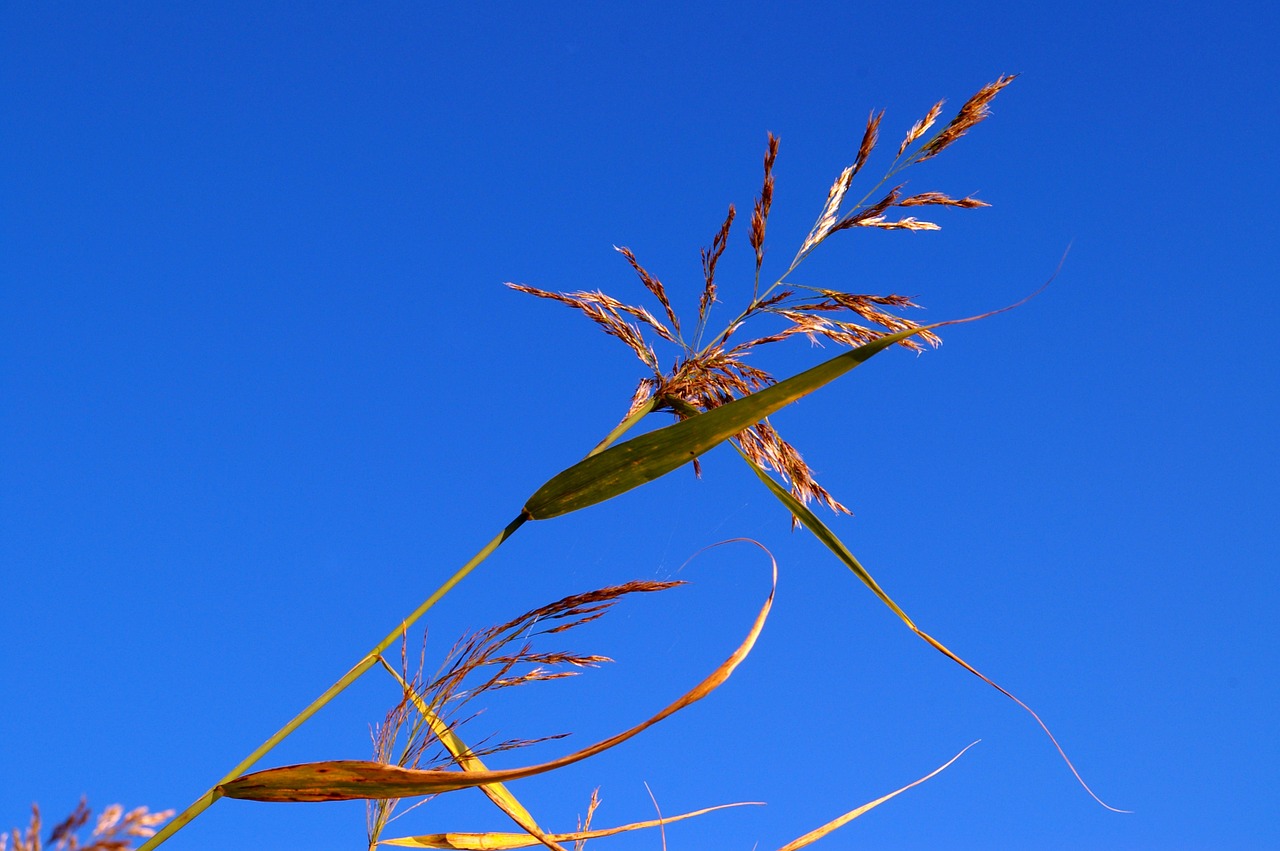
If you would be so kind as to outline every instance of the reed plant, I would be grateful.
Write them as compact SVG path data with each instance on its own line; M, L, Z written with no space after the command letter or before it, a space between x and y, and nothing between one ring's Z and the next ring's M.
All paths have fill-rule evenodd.
M884 169L858 194L852 189L879 148L883 111L870 114L852 162L833 182L811 229L781 273L765 276L766 241L780 140L769 133L763 159L763 179L747 224L747 241L754 258L754 277L722 291L716 272L738 216L732 205L701 256L701 283L696 312L682 317L663 282L626 247L617 247L650 304L596 290L553 291L515 282L511 289L576 310L631 351L644 367L619 423L582 458L546 481L483 548L368 650L339 679L140 846L142 851L154 850L221 798L285 802L363 799L367 802L369 846L470 849L534 847L582 849L588 841L700 815L718 807L608 829L592 826L599 800L593 792L581 820L571 831L546 829L506 786L507 782L557 770L605 751L707 696L730 677L751 651L770 612L772 590L734 653L701 681L660 711L607 739L550 761L515 768L489 769L485 759L532 743L528 740L466 742L462 736L478 702L508 689L571 676L609 660L542 645L602 617L623 598L663 593L680 583L634 582L569 596L460 639L428 676L424 649L416 667L407 663L411 631L452 589L525 524L580 511L689 465L700 474L699 457L726 442L796 525L812 534L920 639L1028 711L1057 748L1053 736L1032 710L913 622L814 509L847 515L848 509L818 481L799 451L772 426L769 416L895 346L917 352L939 345L939 329L1003 311L925 325L909 318L915 303L905 295L859 293L799 282L792 276L816 250L845 230L932 231L940 225L918 217L926 211L985 208L987 202L937 191L908 192L901 174L938 156L989 116L989 103L1015 78L1003 75L973 94L945 124L941 100L906 130ZM374 733L374 754L369 760L326 760L249 772L259 761L351 684L376 668L388 676L394 701ZM385 837L399 800L443 794L476 787L518 828L507 832L456 832ZM756 362L769 348L795 337L835 344L843 351L804 371L781 380ZM954 762L959 753L932 773L808 832L778 850L801 849ZM39 848L38 820L30 833L13 832L13 851ZM625 440L653 415L671 417L674 421ZM136 823L151 830L158 816L143 812ZM399 660L386 656L399 645Z

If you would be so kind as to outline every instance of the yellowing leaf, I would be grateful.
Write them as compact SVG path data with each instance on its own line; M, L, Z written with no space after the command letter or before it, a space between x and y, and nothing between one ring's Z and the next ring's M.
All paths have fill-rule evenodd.
M978 743L973 742L941 766L929 774L897 790L859 807L796 839L782 847L777 851L797 851L828 835L854 819L905 791L923 783L940 773L956 761L969 749Z
M771 556L773 585L747 636L730 657L694 688L650 718L629 729L588 747L560 758L536 765L504 770L483 770L409 769L368 761L338 760L288 766L250 773L215 787L216 793L231 798L278 802L305 802L414 797L506 782L542 774L586 759L624 742L678 711L704 698L726 681L751 651L762 630L772 605L776 588L777 567Z
M464 770L488 770L486 766L457 735L452 728L429 707L418 692L392 667L380 657L383 666L400 684L406 696L413 704L436 736ZM561 847L548 837L530 813L502 783L480 785L481 791L500 809L525 831L524 836L535 839L550 848L562 851Z

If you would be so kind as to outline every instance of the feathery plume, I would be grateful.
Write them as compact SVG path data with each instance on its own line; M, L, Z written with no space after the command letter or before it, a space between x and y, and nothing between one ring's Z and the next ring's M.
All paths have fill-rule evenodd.
M919 163L933 157L967 133L968 130L990 116L989 105L995 95L1015 79L1017 75L1003 75L993 82L986 85L965 102L956 116L940 133L922 147L914 162Z
M624 420L643 410L666 411L683 420L750 394L777 382L769 372L746 362L755 350L801 335L815 344L829 343L856 348L890 333L919 328L918 324L894 312L919 307L903 295L852 294L830 289L797 285L788 277L810 252L835 231L856 228L915 231L939 230L939 224L909 216L891 220L887 215L890 209L930 206L970 209L988 205L972 196L956 198L935 190L903 196L901 183L868 206L857 205L840 216L854 177L863 169L878 142L884 111L870 112L855 159L831 184L822 211L782 278L760 292L759 281L766 227L774 194L774 170L779 139L768 133L761 190L753 207L749 238L756 262L756 281L746 307L707 345L701 343L712 305L719 300L720 285L714 276L734 218L733 206L710 245L701 251L703 282L699 303L697 336L687 343L681 335L678 317L661 282L638 263L630 249L617 247L665 312L666 324L643 308L621 303L600 292L555 293L510 283L511 288L569 305L624 342L653 373L637 383ZM741 433L734 438L747 457L782 477L800 502L818 501L841 513L849 510L818 484L802 456L766 420ZM956 117L903 164L901 155L935 125L944 104L940 100L909 130L882 183L916 162L933 157L987 116L992 98L1015 78L1003 75L967 100ZM746 323L760 316L772 316L783 325L732 346L730 340ZM659 368L656 350L643 339L645 329L680 349L674 363L666 372ZM896 344L917 352L941 342L936 333L922 332Z
M702 249L701 255L705 284L703 292L699 305L699 320L698 324L699 332L704 327L710 306L715 302L716 288L714 280L716 265L725 249L730 228L735 217L735 207L730 203L727 216L722 226L713 239L712 245L708 248Z
M761 191L755 203L751 225L750 244L755 252L757 276L763 264L763 248L767 221L772 201L774 186L772 171L778 150L779 139L769 132L764 163L764 177Z
M939 116L945 102L940 100L929 111L925 117L915 123L907 133L897 152L897 156L901 157L908 147L932 127Z

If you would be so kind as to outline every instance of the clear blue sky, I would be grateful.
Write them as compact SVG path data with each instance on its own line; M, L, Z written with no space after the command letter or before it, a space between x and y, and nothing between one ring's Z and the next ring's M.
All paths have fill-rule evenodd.
M699 294L699 257L731 201L745 214L757 190L766 130L782 137L766 271L790 258L876 107L891 143L940 96L953 106L1000 73L1021 73L981 128L912 175L911 189L979 194L992 209L942 212L940 233L847 232L823 248L806 274L844 290L913 294L940 320L1005 305L1040 285L1072 244L1063 272L1046 293L1014 313L950 330L939 352L885 355L774 419L855 515L834 526L915 620L1040 711L1100 796L1134 815L1112 815L1086 797L1028 716L917 640L783 513L724 448L710 456L701 482L685 470L603 506L524 529L430 618L432 654L458 635L570 593L633 578L688 578L693 587L626 605L574 645L618 659L610 669L499 700L473 727L505 738L571 731L582 745L642 718L700 679L737 643L767 587L767 566L751 547L720 548L679 569L702 546L741 535L765 542L781 564L777 608L756 653L714 697L595 762L513 787L547 825L568 829L598 783L602 825L652 817L646 781L666 814L738 799L769 803L669 829L670 849L770 848L932 769L975 738L984 741L942 776L866 816L816 848L1277 848L1278 627L1276 267L1277 13L1269 3L1211 4L654 4L609 4L6 4L0 15L0 545L4 614L0 621L0 825L21 823L33 799L57 818L77 801L180 808L336 677L502 525L544 480L579 457L620 418L642 369L629 353L569 310L505 290L504 282L645 296L612 245L629 245L688 310ZM362 806L220 803L168 845L176 849L363 847ZM393 699L392 684L370 677L267 761L367 757L367 728ZM477 793L433 801L396 824L401 833L504 827ZM747 285L745 228L732 236L720 285L726 300ZM831 354L798 340L762 364L784 375ZM653 834L607 847L660 848ZM549 759L569 746L551 742L527 755Z

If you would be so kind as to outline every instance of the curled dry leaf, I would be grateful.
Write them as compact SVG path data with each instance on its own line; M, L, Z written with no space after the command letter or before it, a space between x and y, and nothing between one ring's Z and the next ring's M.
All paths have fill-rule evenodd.
M367 761L339 760L287 766L248 774L217 786L216 793L224 797L271 802L310 802L422 796L511 781L543 774L584 760L628 740L675 713L704 698L726 681L754 647L770 611L776 590L777 566L771 554L772 587L747 636L730 657L695 687L652 717L629 729L581 750L545 763L513 769L481 771L432 769L416 770Z

